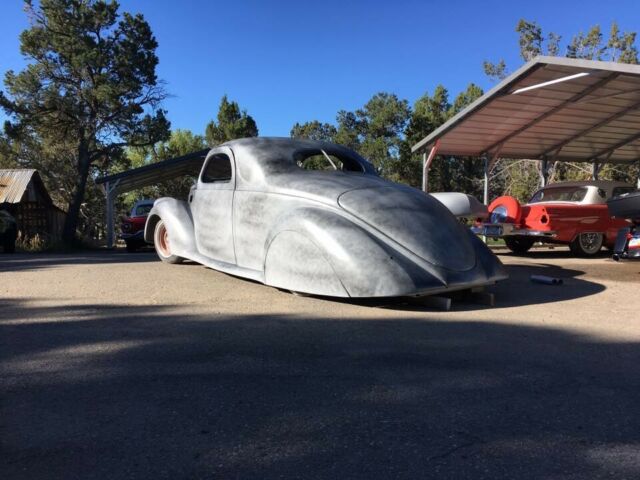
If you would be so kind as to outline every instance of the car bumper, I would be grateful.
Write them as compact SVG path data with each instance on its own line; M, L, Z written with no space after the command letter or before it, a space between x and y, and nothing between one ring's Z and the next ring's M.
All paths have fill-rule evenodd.
M557 232L553 231L517 228L517 226L513 224L482 224L484 225L471 227L471 229L475 234L491 237L520 236L525 236L539 238L547 238L551 239L556 236Z
M131 240L137 240L145 242L144 241L144 233L143 229L133 233L121 233L120 238L126 241Z

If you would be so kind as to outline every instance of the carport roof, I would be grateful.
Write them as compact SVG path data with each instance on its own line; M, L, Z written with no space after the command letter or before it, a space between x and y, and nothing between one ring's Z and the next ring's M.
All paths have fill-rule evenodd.
M114 193L120 193L150 185L156 184L161 181L170 180L183 175L197 175L201 168L209 149L204 149L186 155L147 165L115 174L102 177L97 179L95 183L102 184L109 183L114 189Z
M640 159L640 66L608 62L541 56L530 61L413 147L413 152L438 145L437 154L460 156L477 156L486 155L517 159L548 159L552 160L626 163Z

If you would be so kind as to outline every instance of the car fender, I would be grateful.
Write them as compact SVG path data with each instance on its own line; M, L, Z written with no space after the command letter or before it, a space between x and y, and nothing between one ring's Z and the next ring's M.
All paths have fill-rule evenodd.
M397 296L413 292L417 289L439 287L445 285L442 281L420 267L345 215L328 209L304 207L287 212L279 218L266 239L264 269L266 284L295 291L322 292L327 295L368 297L381 296Z
M193 220L189 206L187 202L174 199L175 198L164 197L155 201L154 205L149 213L145 226L144 238L148 243L153 243L154 232L157 223L161 218L164 222L169 236L172 254L180 256L188 256L196 251Z
M474 196L458 192L436 192L429 194L448 208L455 217L462 218L485 219L490 215L487 206L478 201Z

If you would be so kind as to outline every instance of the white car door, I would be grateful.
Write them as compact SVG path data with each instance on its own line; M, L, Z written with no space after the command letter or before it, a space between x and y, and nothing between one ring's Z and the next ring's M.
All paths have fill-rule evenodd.
M189 200L194 223L196 245L200 254L212 259L229 263L236 264L233 234L233 201L235 186L235 163L233 153L228 147L219 147L210 152L205 161L195 189L190 194Z

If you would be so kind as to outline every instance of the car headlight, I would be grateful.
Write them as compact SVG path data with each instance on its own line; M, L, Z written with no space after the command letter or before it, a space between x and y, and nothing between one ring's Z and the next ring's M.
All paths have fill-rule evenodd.
M491 212L490 217L490 223L498 224L499 223L505 223L507 218L507 210L505 206L499 205Z

